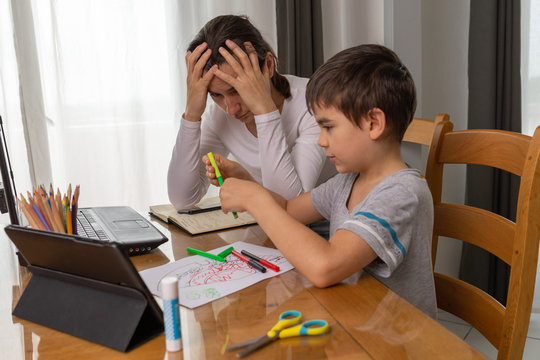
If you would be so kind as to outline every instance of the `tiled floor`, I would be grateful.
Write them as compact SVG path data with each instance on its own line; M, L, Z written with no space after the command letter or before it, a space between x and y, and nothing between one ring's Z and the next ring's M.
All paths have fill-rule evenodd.
M439 310L438 317L441 324L458 336L491 359L497 359L497 351L476 329L472 328L469 324L449 313ZM529 329L524 351L523 360L535 360L539 359L540 349L540 312L534 312L531 317Z

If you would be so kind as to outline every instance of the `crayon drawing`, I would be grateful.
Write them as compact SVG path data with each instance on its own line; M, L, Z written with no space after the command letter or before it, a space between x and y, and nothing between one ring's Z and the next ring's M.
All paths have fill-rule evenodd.
M175 262L139 272L141 276L153 294L160 296L161 292L160 283L163 278L171 276L177 277L179 281L179 300L181 305L191 308L199 306L242 289L263 280L280 274L294 268L278 250L259 246L243 242L232 243L236 251L246 250L280 267L280 272L269 270L264 273L259 272L240 259L231 254L226 257L227 262L221 262L197 255L188 256ZM212 254L217 254L231 245L227 245L208 252Z
M221 294L214 288L206 288L208 289L203 289L202 291L190 289L186 289L184 294L187 299L194 300L198 300L202 298L211 299L216 299L221 297Z

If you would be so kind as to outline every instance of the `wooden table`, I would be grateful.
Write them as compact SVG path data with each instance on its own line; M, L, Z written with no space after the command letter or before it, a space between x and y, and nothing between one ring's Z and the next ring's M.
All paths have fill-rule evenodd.
M223 351L227 345L262 335L272 327L281 312L293 309L301 311L305 319L323 319L328 321L331 329L329 334L321 337L303 337L279 340L252 354L247 359L463 359L481 359L485 357L439 324L367 274L362 275L350 284L342 284L326 289L315 288L295 270L256 284L241 291L194 309L181 308L181 326L184 350L176 353L166 353L164 334L127 353L122 353L12 316L11 313L31 275L26 269L18 266L14 248L4 232L0 229L0 303L1 307L0 328L0 359L163 359L235 359L235 352ZM137 269L142 270L171 262L186 256L186 246L208 250L239 241L272 247L272 243L258 225L192 237L170 225L153 220L154 224L171 240L152 253L131 258Z

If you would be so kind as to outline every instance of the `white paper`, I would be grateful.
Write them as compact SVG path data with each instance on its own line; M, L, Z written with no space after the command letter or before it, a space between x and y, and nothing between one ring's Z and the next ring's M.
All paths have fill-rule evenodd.
M164 277L173 276L178 277L179 297L180 305L190 308L194 308L243 289L265 279L273 277L293 269L293 267L278 250L251 244L240 241L233 244L224 246L207 252L216 255L231 246L238 252L245 250L280 267L280 271L276 272L270 269L263 273L251 267L245 262L231 254L226 257L227 262L222 262L197 255L189 256L168 264L141 271L140 275L153 295L161 296L160 282Z

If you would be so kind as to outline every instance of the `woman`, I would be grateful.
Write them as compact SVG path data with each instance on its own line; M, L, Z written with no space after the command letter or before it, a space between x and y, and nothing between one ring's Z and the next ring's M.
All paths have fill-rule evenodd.
M213 152L224 179L228 177L251 179L288 199L310 190L335 174L335 168L326 159L324 150L317 145L320 130L313 116L308 112L305 100L305 89L308 79L278 74L276 67L277 59L274 52L255 27L244 16L224 15L210 20L199 32L189 46L185 59L187 67L187 101L168 171L168 190L170 201L177 209L186 208L196 203L206 194L210 182L217 185L213 169L204 154ZM233 155L237 162L227 160L228 155ZM207 105L207 94L214 102Z

